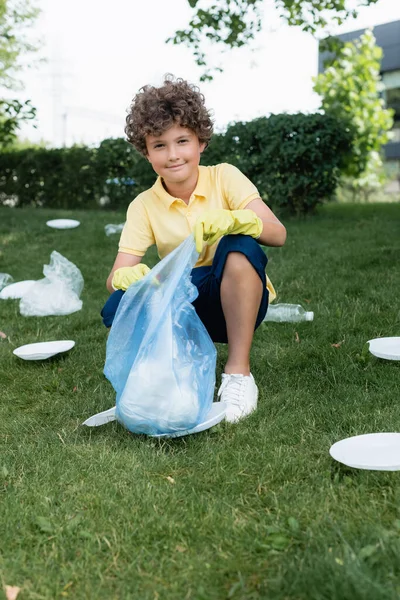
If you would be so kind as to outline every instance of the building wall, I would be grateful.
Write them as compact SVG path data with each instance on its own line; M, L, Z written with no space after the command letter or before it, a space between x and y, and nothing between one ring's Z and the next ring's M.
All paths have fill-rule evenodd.
M373 30L377 45L381 47L383 51L383 57L381 67L381 72L383 73L391 71L400 70L400 20L380 25L374 27ZM361 36L366 31L362 29L353 32L349 32L336 37L345 42L353 41ZM332 54L328 52L319 53L319 61L318 68L320 74L324 69L324 63L328 58L332 58Z

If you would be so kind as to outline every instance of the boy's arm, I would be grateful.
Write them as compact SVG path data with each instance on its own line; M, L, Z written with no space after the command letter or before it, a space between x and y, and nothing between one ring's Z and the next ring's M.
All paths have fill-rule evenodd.
M142 258L143 257L121 252L118 253L111 271L107 279L106 287L110 293L114 292L112 285L112 281L114 273L116 270L122 267L133 267L137 265L141 262Z
M225 163L219 166L219 174L224 196L231 211L248 209L253 211L261 220L263 225L263 229L258 240L260 243L268 246L281 246L285 243L286 237L286 229L273 213L262 200L256 187L239 169L232 165Z
M153 232L149 220L148 215L143 202L144 193L136 197L130 204L127 211L127 217L119 242L119 250L111 271L107 279L106 287L111 294L114 290L112 283L114 274L118 269L133 268L140 264L145 253L148 248L155 243ZM143 264L143 269L123 275L117 274L117 278L121 280L115 285L119 289L126 289L125 285L132 283L144 275L148 268ZM123 284L122 288L119 284Z
M286 229L282 223L277 218L268 206L263 202L260 197L249 202L244 208L252 210L261 220L263 224L263 230L258 240L261 244L269 246L283 246L286 240Z

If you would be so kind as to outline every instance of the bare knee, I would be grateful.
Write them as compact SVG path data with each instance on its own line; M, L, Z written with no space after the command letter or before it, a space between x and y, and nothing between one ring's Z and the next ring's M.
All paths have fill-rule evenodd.
M254 271L253 267L247 258L243 253L239 252L230 252L227 257L224 269L224 275L228 274L231 276L243 276L244 273L250 271Z

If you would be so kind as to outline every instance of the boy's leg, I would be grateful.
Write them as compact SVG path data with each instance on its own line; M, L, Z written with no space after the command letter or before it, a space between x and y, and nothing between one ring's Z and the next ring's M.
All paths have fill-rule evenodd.
M195 268L192 272L192 280L198 288L199 296L193 303L213 341L228 343L228 359L218 394L227 405L226 420L230 422L236 422L254 411L257 405L258 389L250 372L249 357L254 331L262 322L268 308L268 294L265 270L267 258L258 243L252 237L241 235L229 235L221 239L215 255L212 267Z
M240 308L249 320L253 320L252 310L256 312L256 318L252 328L251 337L254 331L262 322L268 309L268 291L266 287L266 277L265 270L268 260L260 245L251 236L239 235L229 235L222 238L218 245L212 266L194 268L191 273L192 281L197 287L200 296L192 303L214 342L229 343L235 353L240 350L240 342L236 342L239 323L235 324L236 312ZM254 298L252 293L247 293L248 285L255 287L260 290L261 297ZM231 340L229 340L225 312L227 312L232 330ZM235 280L239 280L240 290L231 289ZM254 307L248 312L247 302L254 303ZM222 290L222 279L227 279ZM224 308L221 302L224 294ZM239 329L243 328L242 319Z
M117 309L122 298L125 292L121 290L117 290L111 294L107 300L101 312L102 317L104 325L108 328L110 328L114 319Z
M237 252L231 252L227 257L223 273L220 291L221 297L221 303L225 318L228 342L228 358L224 371L228 374L237 374L250 375L250 353L256 321L263 295L263 284L257 272L244 254Z

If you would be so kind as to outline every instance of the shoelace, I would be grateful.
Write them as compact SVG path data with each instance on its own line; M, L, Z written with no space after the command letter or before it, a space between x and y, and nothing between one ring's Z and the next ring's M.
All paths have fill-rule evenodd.
M227 377L224 377L222 383L221 387L218 393L218 397L220 397L225 389L229 386L229 402L237 406L240 406L240 402L243 398L243 390L244 380L242 375L231 374Z

